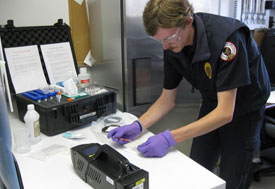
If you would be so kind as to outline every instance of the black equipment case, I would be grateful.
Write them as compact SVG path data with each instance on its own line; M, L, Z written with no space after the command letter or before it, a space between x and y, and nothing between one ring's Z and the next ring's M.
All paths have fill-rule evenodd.
M116 112L116 101L117 91L109 88L106 92L91 96L87 96L75 99L69 102L67 97L62 96L60 103L54 99L45 101L38 102L22 95L22 93L15 95L8 69L8 63L6 65L12 95L15 96L19 117L22 122L27 109L27 104L35 104L35 109L40 115L40 126L41 132L49 136L51 136L89 123L96 120L100 117L108 115ZM37 45L39 50L42 66L47 82L50 83L46 68L41 51L40 45L65 42L69 42L70 44L75 65L76 72L79 73L70 32L70 27L63 23L62 19L60 19L52 26L19 27L15 27L12 20L8 20L7 25L0 27L0 35L3 48L16 47L32 45ZM6 56L4 52L4 58L7 63Z
M71 157L76 174L83 180L94 188L99 189L149 189L149 173L146 171L134 165L127 159L117 151L108 145L107 144L101 145L97 143L91 143L89 144L84 144L76 146L71 149Z

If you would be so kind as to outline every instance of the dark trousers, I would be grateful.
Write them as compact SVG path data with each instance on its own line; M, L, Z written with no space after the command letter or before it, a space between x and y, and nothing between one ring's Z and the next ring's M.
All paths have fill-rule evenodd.
M194 138L191 150L190 157L197 162L209 170L213 171L219 158L220 158L220 177L226 181L226 189L241 189L246 188L250 185L247 182L247 178L252 164L252 160L256 152L259 148L260 140L260 129L262 125L263 121L264 108L263 108L257 112L251 113L249 115L240 117L235 119L230 123L219 128L207 134Z

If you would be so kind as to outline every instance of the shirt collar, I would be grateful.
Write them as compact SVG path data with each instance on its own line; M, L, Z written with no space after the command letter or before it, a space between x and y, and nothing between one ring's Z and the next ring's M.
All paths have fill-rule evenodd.
M205 29L204 24L200 17L195 14L194 13L194 18L197 32L194 33L197 35L196 46L195 52L191 63L198 62L209 59L211 54L210 53L210 49L209 49L207 37Z

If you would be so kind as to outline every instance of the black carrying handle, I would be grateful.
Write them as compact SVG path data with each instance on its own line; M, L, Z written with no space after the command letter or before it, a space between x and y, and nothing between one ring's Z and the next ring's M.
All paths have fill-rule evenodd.
M12 20L7 20L7 23L5 27L8 29L12 29L15 28L14 23L14 21Z
M104 154L106 155L117 162L121 170L121 173L125 172L128 173L131 171L131 166L128 160L128 159L123 156L118 152L114 149L108 145L106 144L105 144L101 146L101 147L98 151L93 158L96 159L101 155ZM122 176L121 174L120 176Z

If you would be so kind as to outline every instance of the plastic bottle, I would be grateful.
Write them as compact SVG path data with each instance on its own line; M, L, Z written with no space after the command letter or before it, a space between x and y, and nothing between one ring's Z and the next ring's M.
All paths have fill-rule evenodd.
M40 117L38 113L35 111L34 106L33 104L29 104L27 107L27 112L24 117L25 124L28 129L29 127L30 134L30 138L31 144L35 144L41 141L40 125L39 118Z
M80 67L80 75L79 73L78 77L80 88L85 88L89 86L90 84L90 76L87 72L87 68L86 67L82 67L81 69Z

